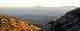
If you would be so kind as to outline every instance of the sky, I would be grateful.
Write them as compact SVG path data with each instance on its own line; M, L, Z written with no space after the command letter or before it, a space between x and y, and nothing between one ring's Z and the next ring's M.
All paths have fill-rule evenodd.
M80 0L0 0L0 7L33 7L38 6L51 7L56 7L69 6L75 6L79 7L80 5Z

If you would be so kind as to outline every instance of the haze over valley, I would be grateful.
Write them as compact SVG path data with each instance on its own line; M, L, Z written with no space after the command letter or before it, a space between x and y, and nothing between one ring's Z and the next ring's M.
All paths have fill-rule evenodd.
M70 6L58 7L47 7L37 6L35 7L31 7L27 8L29 7L24 8L26 7L22 8L17 7L19 8L0 8L0 14L5 15L6 14L7 15L16 16L26 20L32 20L29 22L34 21L38 23L45 23L50 21L48 20L55 20L59 18L60 17L66 13L64 12L67 12L76 8L78 7ZM47 20L46 21L46 19L47 19Z

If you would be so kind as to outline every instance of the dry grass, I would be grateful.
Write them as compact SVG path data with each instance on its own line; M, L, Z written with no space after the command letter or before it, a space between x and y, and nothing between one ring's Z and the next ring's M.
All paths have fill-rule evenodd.
M30 24L26 21L13 17L9 16L2 16L4 15L0 16L0 31L38 31L42 28L39 28L35 26Z

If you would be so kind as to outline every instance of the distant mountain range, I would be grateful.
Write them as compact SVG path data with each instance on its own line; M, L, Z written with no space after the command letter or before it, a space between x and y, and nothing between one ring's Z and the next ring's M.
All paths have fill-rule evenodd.
M78 7L71 6L59 7L44 7L38 6L36 7L32 7L26 8L28 7L24 8L0 8L0 14L4 14L14 16L19 17L23 19L27 20L32 23L33 21L33 23L37 23L41 24L46 23L52 20L57 21L55 20L61 17L61 16L65 14L65 12L72 10Z
M14 15L41 15L44 16L42 15L47 16L60 16L64 14L64 13L73 9L77 8L78 7L70 6L58 7L47 7L35 6L37 7L32 7L26 8L28 7L24 8L26 7L22 8L0 8L0 14L1 14Z
M20 18L26 20L31 23L35 23L36 25L36 23L40 24L44 24L51 21L57 21L55 20L61 17L57 16L45 16L33 15L25 15L21 16L15 16Z

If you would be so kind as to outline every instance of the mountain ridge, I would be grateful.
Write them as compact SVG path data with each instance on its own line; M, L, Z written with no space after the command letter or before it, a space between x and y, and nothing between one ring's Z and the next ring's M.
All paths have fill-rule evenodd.
M0 14L4 14L13 15L44 15L53 16L62 15L66 12L76 8L78 7L72 7L74 6L69 7L71 6L59 7L40 7L42 6L38 7L40 6L37 7L25 8L26 7L22 8L0 8ZM21 14L21 12L22 12L22 13Z

